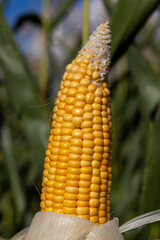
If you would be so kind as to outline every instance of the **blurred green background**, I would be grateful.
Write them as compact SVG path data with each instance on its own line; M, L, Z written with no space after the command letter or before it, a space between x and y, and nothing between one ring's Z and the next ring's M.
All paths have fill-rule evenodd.
M70 62L76 55L86 38L88 24L89 23L89 34L101 23L109 20L111 24L112 36L112 64L109 78L112 97L113 136L113 175L111 216L119 218L121 224L133 217L160 208L160 79L160 6L158 0L89 0L89 11L83 5L87 0L58 0L33 1L9 0L0 1L0 235L7 238L29 225L35 213L39 210L39 206L44 156L51 125L51 115L54 102L66 64ZM125 239L160 239L160 223L156 223L143 229L125 234Z

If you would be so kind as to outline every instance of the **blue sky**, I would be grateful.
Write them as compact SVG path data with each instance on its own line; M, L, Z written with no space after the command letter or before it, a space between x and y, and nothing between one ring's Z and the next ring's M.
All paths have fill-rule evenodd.
M6 6L5 11L5 16L10 26L13 27L17 19L22 15L29 13L35 13L39 14L41 13L42 5L42 0L10 0L8 5Z

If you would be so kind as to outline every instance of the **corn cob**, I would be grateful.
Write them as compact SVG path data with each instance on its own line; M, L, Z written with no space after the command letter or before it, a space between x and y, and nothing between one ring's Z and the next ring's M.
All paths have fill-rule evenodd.
M41 200L41 211L57 212L63 214L68 214L86 219L96 223L102 224L106 222L110 219L110 203L111 181L112 177L111 170L112 136L111 107L111 103L110 92L108 88L108 73L110 62L111 35L108 21L104 24L99 25L90 37L88 41L71 64L68 64L62 80L53 111L53 115L52 128L46 153L43 176Z

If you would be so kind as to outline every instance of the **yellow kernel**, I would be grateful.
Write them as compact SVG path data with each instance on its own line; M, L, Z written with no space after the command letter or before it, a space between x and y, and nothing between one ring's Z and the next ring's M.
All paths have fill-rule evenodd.
M66 182L66 186L70 186L77 187L79 186L79 181L67 180Z
M94 140L94 144L99 146L103 146L103 139L101 138L95 138Z
M108 118L104 117L102 119L104 125L107 125L109 121L108 122Z
M94 137L97 138L103 138L103 132L101 131L94 131L93 134Z
M63 120L67 122L72 122L72 118L73 118L72 114L64 114L63 116Z
M96 110L92 110L94 111L92 112L94 117L100 117L101 115L101 111Z
M92 172L92 167L81 167L80 172L86 174L91 174Z
M87 94L87 88L85 86L81 86L79 87L78 88L78 92L83 94Z
M101 124L93 124L93 131L102 131L102 127L103 128Z
M71 208L69 207L73 208L76 207L77 204L76 201L72 200L64 200L63 205L64 207L68 207Z
M77 154L70 154L69 157L70 160L81 160L81 155ZM74 139L70 140L73 141L73 140ZM72 143L72 145L73 145L73 144Z
M72 167L76 168L77 166L77 168L81 166L80 163L80 161L76 161L70 160L68 163L69 168L70 167Z
M90 216L90 221L94 223L98 223L99 221L99 217L97 216Z
M61 138L62 141L70 142L71 140L71 136L69 135L65 135L61 136Z
M90 192L90 198L93 199L99 199L100 195L100 193L98 192Z
M67 155L68 156L70 152L69 149L64 148L60 148L59 151L59 155Z
M75 214L76 212L76 208L70 207L72 208L67 207L63 207L63 210L64 214Z
M53 212L57 212L58 213L63 214L63 209L59 209L53 208ZM46 211L47 211L47 210L46 209Z
M106 179L108 176L108 172L101 172L101 177L102 179Z
M71 129L73 128L62 128L61 131L61 135L71 135L73 130Z
M65 169L56 169L56 173L59 175L66 175L67 174L67 170Z
M100 76L99 76L98 72L93 72L92 76L93 80L97 80Z
M73 138L77 138L82 139L83 137L83 135L82 130L78 129L74 129L76 130L73 130L72 135Z
M57 208L62 209L63 208L63 204L61 203L53 202L53 208Z
M80 174L80 178L81 180L90 181L92 177L90 174ZM89 185L89 187L90 187L90 186Z
M87 70L87 74L88 76L92 76L92 70L88 69Z
M52 148L51 151L52 154L58 154L59 150L58 148Z
M78 215L76 216L87 220L91 219L89 217L89 216L90 215Z
M90 199L89 202L89 206L92 207L98 208L100 204L100 203L99 199Z
M94 146L94 142L90 140L83 140L83 147L93 148Z
M94 102L100 104L101 104L102 100L101 101L101 97L95 97Z
M82 152L82 148L80 147L75 146L71 146L70 148L70 152L76 154L81 154Z
M47 182L47 186L52 188L54 185L54 181L52 181L48 180Z
M88 87L89 83L90 85L90 80L86 78L84 78L80 81L80 85L83 86Z
M73 116L82 116L84 111L82 110L84 109L76 108L72 111Z
M73 109L74 109L74 105L66 105L65 108L66 113L72 113Z
M54 192L54 188L52 187L46 187L46 193L53 194ZM40 200L44 200L46 199L42 199ZM41 196L42 196L42 195L41 194Z
M80 180L79 183L79 187L85 188L89 188L90 186L90 181Z
M90 195L88 194L80 194L79 192L78 196L78 200L85 201L89 201L90 197Z
M73 73L77 73L79 68L77 65L72 65L71 69L69 70Z
M45 206L50 208L51 206L52 208L53 202L54 201L46 200L45 200Z
M93 114L88 112L87 112L83 114L83 120L92 120L93 118Z
M101 114L102 118L107 117L107 112L105 111L100 112L102 113L102 116ZM102 105L102 111L104 107Z
M69 72L72 66L72 64L68 64L66 67L66 71L68 71Z
M97 88L95 84L90 84L88 87L89 94L90 93L94 93L96 89Z
M83 134L86 133L92 133L93 131L92 127L90 128L83 128L82 130Z
M107 216L106 215L106 211L102 210L99 210L99 214L98 214L100 218Z
M70 143L66 142L60 142L60 148L70 148Z
M75 97L77 93L77 90L74 88L69 88L67 92L67 95L73 97Z
M93 155L93 159L96 161L97 161L101 162L102 158L102 154L100 153L95 152Z
M84 106L84 112L92 112L93 107L91 106L93 105L87 104Z
M72 124L73 122L74 127L78 128L82 126L81 125L83 121L83 117L73 117Z
M95 146L94 148L94 152L97 153L103 153L103 147L101 146Z
M73 97L66 97L65 102L66 104L70 105L74 105L75 101L75 98Z
M82 160L87 161L92 161L92 156L91 155L83 154L82 153L81 158Z
M54 188L54 195L63 196L64 194L64 190L62 189L58 189Z
M101 111L101 107L102 109L101 105L102 104L94 103L93 102L92 106L94 110L95 110Z
M95 92L95 96L98 97L102 97L103 95L103 93L101 89L99 88L97 88Z
M83 121L81 126L82 130L84 128L91 128L93 126L93 122L91 121Z
M78 191L78 187L66 186L65 191L65 192L70 193L76 193L77 195Z
M98 208L91 207L89 210L89 215L92 216L97 216L98 214Z
M55 177L55 181L60 182L66 182L66 178L67 180L66 176L60 176L56 175Z
M81 147L83 146L83 144L82 140L77 138L73 138L71 141L71 145Z
M66 169L68 166L68 164L64 162L57 162L57 168L62 168Z
M81 163L81 167L91 167L92 166L91 161L83 161L82 159Z
M79 193L84 194L89 194L90 192L90 188L79 187Z
M74 75L73 73L73 81L76 81L80 82L80 81L83 77L83 75L79 73L75 73Z
M63 102L59 102L57 105L57 107L61 110L63 110L65 106L65 103ZM57 114L58 116L58 113Z
M97 116L93 118L93 123L96 124L102 124L102 118L101 117L97 117Z
M79 179L79 175L71 174L72 173L67 173L67 179L72 180L78 181Z
M84 102L86 100L86 96L84 94L80 93L79 92L76 96L76 101L80 101Z
M77 168L69 167L68 170L69 173L77 175L80 174L80 168Z
M93 169L92 174L94 176L100 176L100 170L98 169ZM92 185L92 187L93 187L93 186ZM93 190L93 189L92 188L92 190Z
M94 138L94 137L93 133L84 133L83 135L83 139L86 140L93 140Z
M97 176L93 176L91 181L93 185L94 184L101 184L101 178ZM94 161L93 160L93 162L94 162Z
M89 214L89 207L77 207L76 212L78 215L85 215Z
M78 55L75 60L75 61L78 66L81 62L82 61L80 57Z
M65 112L64 110L58 110L56 114L58 115L56 116L63 116ZM65 105L65 107L66 107L66 106Z
M74 105L76 109L77 108L82 108L83 109L85 105L85 102L81 101L76 101Z
M99 224L103 224L107 222L107 220L108 222L107 217L101 217L103 218L99 218Z
M46 193L45 195L47 200L48 200L52 201L53 199L54 194Z
M41 211L43 211L41 210L45 208L45 204L44 201L41 201L40 203Z
M95 97L93 93L90 93L86 94L86 103L91 104L95 101L94 100Z
M100 190L100 185L98 184L91 184L90 188L91 190L91 191L95 192L99 192Z
M71 200L77 200L77 194L69 193L65 193L64 195L64 199Z
M69 87L71 82L66 80L65 80L63 84L64 87L67 88Z
M88 148L84 147L86 148L82 148L82 153L85 154L89 155L93 155L94 151L92 148Z
M53 141L52 143L52 147L55 148L60 146L60 142L57 142ZM46 155L50 155L50 151L48 149L46 152Z
M53 200L54 201L60 203L64 201L64 197L59 195L54 195Z

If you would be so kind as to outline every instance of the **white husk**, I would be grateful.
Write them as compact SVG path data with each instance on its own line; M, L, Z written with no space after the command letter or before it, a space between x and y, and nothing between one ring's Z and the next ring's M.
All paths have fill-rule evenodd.
M123 240L123 236L120 233L118 225L118 221L115 219L101 226L84 219L64 214L60 214L51 212L38 212L34 217L31 224L29 228L22 231L14 236L11 240L68 240L83 240L87 239L92 240L96 239L97 240L101 239L101 240L105 239L114 240Z
M118 225L118 219L114 218L114 219L102 225L95 224L87 220L78 217L74 217L69 215L50 212L39 212L35 215L29 228L23 230L10 239L13 240L70 240L124 240L122 233L127 231L134 230L147 224L155 222L160 220L160 209L155 211L144 214L132 219L124 224L120 228Z

